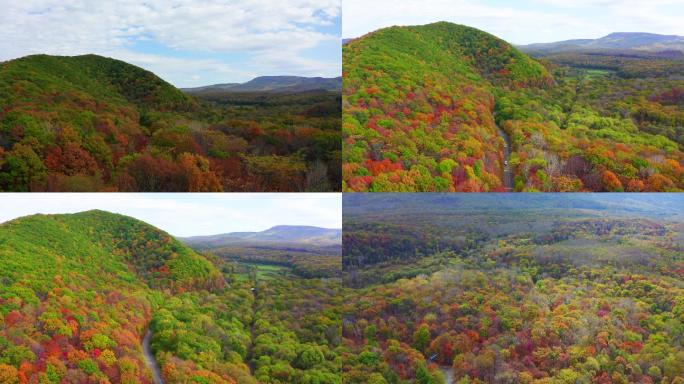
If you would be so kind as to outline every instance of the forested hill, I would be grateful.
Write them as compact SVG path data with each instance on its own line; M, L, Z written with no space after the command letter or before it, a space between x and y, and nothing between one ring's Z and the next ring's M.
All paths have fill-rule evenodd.
M410 191L455 192L541 191L550 192L608 192L679 191L684 189L681 95L684 81L673 75L681 71L681 60L645 54L616 57L615 53L559 55L535 61L504 41L477 29L443 22L423 26L386 28L350 41L343 46L343 187L344 191L403 192Z
M453 76L457 76L461 80L470 80L476 82L487 80L501 84L519 85L528 84L546 84L552 82L552 78L544 67L505 41L495 36L471 27L444 22L439 22L422 26L400 27L385 28L349 42L345 47L349 52L346 64L344 68L351 84L358 78L353 75L364 69L368 61L382 57L387 59L385 67L386 75L390 75L392 69L402 71L394 73L420 81L420 71L442 75L444 80L454 81ZM416 66L413 73L403 71L410 62Z
M443 22L423 26L386 28L348 42L343 48L344 88L344 107L345 167L343 176L346 189L355 191L400 189L409 190L494 190L502 188L500 177L503 141L498 139L492 114L495 101L494 88L510 89L551 85L553 81L546 68L501 39L474 28Z
M19 262L24 250L29 252L25 255L33 260L39 259L47 265L53 265L52 257L63 261L54 265L58 267L57 273L73 273L69 268L73 261L73 266L92 264L96 267L106 265L109 261L121 263L136 274L135 278L139 279L154 288L167 288L178 290L219 287L223 285L221 275L210 262L166 233L150 225L131 217L96 210L68 215L38 215L20 218L4 224L0 227L2 257L9 263ZM105 269L103 273L112 272ZM40 259L35 256L44 255Z
M0 225L0 362L0 372L11 381L17 377L26 383L42 381L79 383L106 377L113 382L133 382L150 383L151 379L142 357L140 341L157 305L163 292L179 293L201 289L218 290L225 285L223 277L213 264L159 229L132 218L100 211L89 211L70 215L37 215L20 218Z

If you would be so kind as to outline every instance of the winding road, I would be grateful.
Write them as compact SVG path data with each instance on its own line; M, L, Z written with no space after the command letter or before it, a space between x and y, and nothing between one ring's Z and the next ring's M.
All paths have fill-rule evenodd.
M449 366L439 366L439 368L443 374L443 375L445 379L445 384L452 384L455 382L454 371L453 373L453 368Z
M505 146L504 147L504 154L503 177L503 181L506 192L512 192L514 183L513 178L512 170L510 166L511 143L509 135L504 131L497 124L495 125L498 135L504 139Z
M150 329L148 328L145 335L143 339L142 345L145 361L148 367L152 371L153 383L156 384L165 384L161 377L161 373L159 367L150 348L150 344L152 333Z

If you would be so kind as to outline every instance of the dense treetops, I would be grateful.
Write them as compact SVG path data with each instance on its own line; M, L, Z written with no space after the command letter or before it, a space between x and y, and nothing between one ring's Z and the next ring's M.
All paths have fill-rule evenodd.
M302 96L274 95L258 109L249 107L257 104L253 95L211 96L220 102L200 101L183 93L150 72L124 62L94 55L67 57L36 55L5 62L0 65L0 189L15 191L210 191L233 190L337 190L339 186L339 96L325 92L313 92ZM278 108L289 103L288 108Z
M422 215L412 209L421 205L416 201L389 210L379 210L357 215L351 225L349 249L345 238L345 259L348 251L354 262L345 262L345 277L360 288L345 290L343 332L343 374L345 383L445 383L443 372L451 373L456 383L530 383L534 384L621 383L680 383L684 378L684 350L679 336L684 323L683 243L684 225L681 215L643 210L598 212L588 208L545 211L522 202L516 210L463 207L444 197L441 201L430 195ZM399 232L377 229L388 222L406 232L413 231L412 242L391 239ZM467 249L447 241L459 238L471 244ZM670 196L671 202L681 203L681 198ZM469 226L480 231L468 231Z
M343 189L350 191L501 191L504 141L497 133L496 124L511 140L510 166L513 172L515 191L670 191L684 188L681 142L681 109L678 104L682 80L665 76L681 66L681 59L648 54L626 56L619 53L576 55L555 60L560 65L535 61L500 39L472 28L446 23L437 23L419 27L393 27L377 31L350 42L343 47L344 86L343 91ZM590 68L608 68L619 72L597 71ZM567 65L575 66L581 70L567 69Z

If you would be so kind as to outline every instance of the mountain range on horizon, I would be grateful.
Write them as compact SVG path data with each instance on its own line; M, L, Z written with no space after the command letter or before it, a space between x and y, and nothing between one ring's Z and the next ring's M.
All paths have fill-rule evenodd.
M621 50L662 51L671 50L684 51L684 36L672 35L664 35L652 33L640 32L614 32L597 39L575 39L546 43L537 43L522 45L516 47L524 52L552 52L601 49Z
M263 231L253 232L235 232L205 236L179 237L178 239L185 244L191 247L198 248L213 248L231 245L245 244L256 245L262 244L265 245L280 244L295 245L305 245L319 247L336 246L341 244L342 240L342 229L338 229L324 228L312 226L278 225Z
M293 93L297 93L313 91L340 91L342 87L342 77L333 78L315 77L287 76L261 76L244 83L227 83L189 88L179 88L184 92L190 94L201 92L232 92L236 93L243 92L247 93L252 92Z
M416 212L432 209L444 211L444 206L451 206L455 211L475 213L490 212L505 212L509 214L518 214L523 211L540 211L549 212L553 211L576 212L584 214L609 215L613 216L626 215L637 217L684 217L684 206L682 206L682 196L675 194L642 193L637 195L620 193L593 193L539 194L524 196L517 194L462 194L436 193L425 196L414 197L407 194L395 194L390 197L358 194L347 194L343 196L345 220L361 215L400 210L409 211L415 207Z

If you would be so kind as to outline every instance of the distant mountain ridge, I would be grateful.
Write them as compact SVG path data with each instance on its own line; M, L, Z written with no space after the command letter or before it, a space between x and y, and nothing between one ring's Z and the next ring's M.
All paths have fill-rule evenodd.
M258 232L237 232L206 236L200 236L181 238L178 239L189 246L197 248L215 248L229 245L246 244L252 245L269 244L296 244L322 247L340 245L342 240L342 229L332 229L310 226L279 225L264 231Z
M638 199L628 193L594 193L534 194L522 199L517 195L495 194L462 194L436 193L430 195L413 197L408 194L397 194L387 197L371 194L365 196L361 194L345 194L343 198L345 219L383 212L403 211L408 212L414 209L418 212L424 212L432 209L446 213L444 207L449 206L460 212L474 212L497 211L506 212L522 210L538 210L542 211L563 210L588 211L615 214L626 214L638 216L684 216L684 206L680 205L683 198L676 193L639 193Z
M182 88L181 90L189 94L200 92L211 92L215 91L222 92L264 92L287 93L297 93L317 90L332 91L340 91L342 87L342 77L333 78L315 77L283 76L261 76L244 83L234 83L218 84L200 87L190 88Z
M684 51L684 36L670 35L663 35L651 33L637 32L616 32L597 39L577 39L547 43L538 43L518 46L519 49L525 52L556 52L574 50L603 49L656 51L675 50Z

